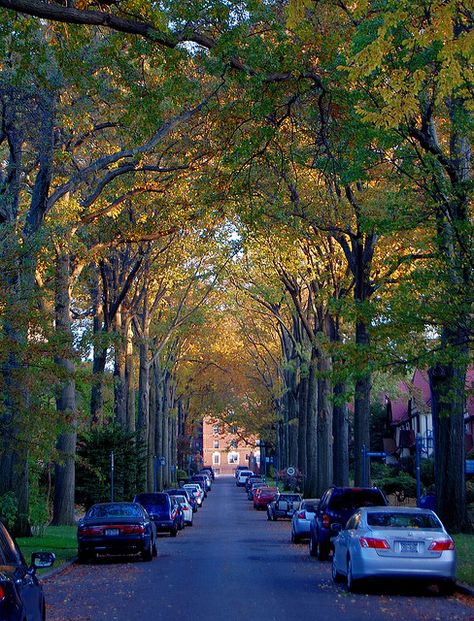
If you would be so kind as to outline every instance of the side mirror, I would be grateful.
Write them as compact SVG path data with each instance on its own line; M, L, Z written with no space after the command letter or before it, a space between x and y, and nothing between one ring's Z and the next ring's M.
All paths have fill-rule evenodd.
M35 570L43 568L47 568L52 566L56 558L54 553L48 552L33 552L31 559L31 567Z

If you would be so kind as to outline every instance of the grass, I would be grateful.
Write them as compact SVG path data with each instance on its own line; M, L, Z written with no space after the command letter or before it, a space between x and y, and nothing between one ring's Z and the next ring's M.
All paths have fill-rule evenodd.
M73 559L77 554L77 542L76 537L77 527L73 526L50 526L45 529L44 535L27 538L16 538L27 563L30 561L32 552L43 551L52 552L57 556L53 568L59 567L63 564ZM39 570L39 575L49 572L51 568L43 570Z
M457 577L458 580L474 586L474 565L472 561L474 554L474 535L462 534L453 535L456 545L458 562Z

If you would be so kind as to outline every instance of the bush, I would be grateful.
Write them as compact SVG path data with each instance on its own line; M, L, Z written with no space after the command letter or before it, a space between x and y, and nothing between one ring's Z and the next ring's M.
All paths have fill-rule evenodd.
M393 468L384 464L377 464L372 470L372 477L374 484L382 490L385 495L395 494L402 501L405 497L416 498L416 480L408 473L401 470L396 466Z
M0 519L5 525L9 530L12 530L15 524L17 515L17 503L15 495L13 492L8 492L0 497Z

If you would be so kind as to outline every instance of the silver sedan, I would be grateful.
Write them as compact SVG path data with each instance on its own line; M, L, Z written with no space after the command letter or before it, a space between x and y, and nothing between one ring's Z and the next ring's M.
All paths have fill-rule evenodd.
M316 509L320 499L303 499L298 508L293 515L292 519L291 536L291 540L293 543L297 543L304 538L309 538L310 534L310 522L314 517Z
M344 577L349 591L356 590L362 579L371 578L411 578L422 579L427 582L436 582L440 591L446 594L452 592L455 584L456 564L455 544L434 512L426 509L393 507L365 507L356 511L335 539L332 572L334 582L342 581Z

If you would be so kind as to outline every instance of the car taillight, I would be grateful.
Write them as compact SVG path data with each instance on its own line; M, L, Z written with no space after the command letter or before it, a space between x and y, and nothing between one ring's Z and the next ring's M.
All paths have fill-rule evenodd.
M428 548L428 550L433 551L441 551L454 550L455 548L455 542L450 539L446 539L448 540L443 540L433 541Z
M385 539L381 539L366 537L360 537L359 540L362 548L381 549L390 549L390 545Z
M97 527L89 526L90 527L85 526L80 528L79 531L82 536L95 536L102 535L104 530L103 527L101 527L95 526Z
M305 511L301 511L297 513L297 517L300 519L305 519L306 516Z
M146 528L142 525L123 525L119 526L120 531L125 534L141 534L145 533Z
M6 596L6 592L4 587L1 584L0 587L0 602L4 600Z
M330 518L328 514L323 514L322 519L322 524L323 528L329 528L330 524Z

